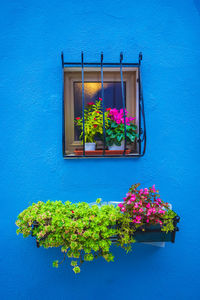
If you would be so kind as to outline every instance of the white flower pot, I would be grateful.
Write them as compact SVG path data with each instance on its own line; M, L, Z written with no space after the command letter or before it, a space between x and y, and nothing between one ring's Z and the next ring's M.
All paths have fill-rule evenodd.
M95 148L96 144L94 143L85 143L85 151L95 151Z
M125 142L124 140L122 141L120 146L113 144L112 146L108 146L108 149L111 150L124 150Z

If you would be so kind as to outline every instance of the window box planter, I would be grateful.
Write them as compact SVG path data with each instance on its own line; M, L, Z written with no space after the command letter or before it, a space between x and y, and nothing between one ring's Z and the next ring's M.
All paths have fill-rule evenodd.
M123 202L116 206L117 202L109 203L102 203L101 199L97 199L96 203L89 204L84 202L74 204L68 201L64 203L60 201L51 201L34 203L22 212L18 217L16 224L19 227L16 233L22 233L24 237L32 236L36 238L37 247L43 246L44 248L55 247L61 247L64 257L63 262L67 256L74 259L71 263L74 273L79 273L81 264L85 261L91 261L99 256L104 258L108 262L113 261L114 257L109 249L112 244L116 244L124 248L127 252L130 251L134 242L143 242L148 243L169 241L174 243L176 231L178 231L177 223L179 222L179 218L175 212L171 209L171 205L160 199L159 191L156 190L154 185L148 189L147 188L138 190L139 184L135 184L129 190ZM52 266L57 267L62 262L54 261Z
M175 226L173 231L165 232L162 231L160 225L147 225L137 230L134 235L134 240L135 238L136 242L160 242L170 242L174 243L175 241L176 232L180 230L179 229L176 225L178 221L179 222L180 219L177 215L174 219L174 226Z
M105 155L112 156L116 156L121 155L119 156L123 155L124 150L105 150ZM101 150L89 151L85 151L85 155L88 156L99 156L103 155L103 149ZM83 150L78 149L77 148L74 152L76 156L82 156L83 154ZM125 152L126 156L127 155L131 153L131 150L127 149Z
M181 217L177 216L173 219L174 229L173 231L165 232L161 230L163 228L159 225L149 225L147 224L139 228L134 232L133 237L137 243L145 243L164 242L170 242L175 243L176 232L179 231L179 227L178 229L177 224L180 220L180 218ZM114 236L111 238L112 242L117 242L118 238L117 236ZM131 222L130 225L131 226L135 227L134 226Z

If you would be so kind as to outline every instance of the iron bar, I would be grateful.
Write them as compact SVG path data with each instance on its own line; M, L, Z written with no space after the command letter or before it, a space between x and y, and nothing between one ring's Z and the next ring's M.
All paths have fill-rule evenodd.
M140 51L139 56L139 65L138 70L139 88L139 110L140 108L139 117L139 152L141 156L144 156L146 149L146 123L144 109L144 104L143 93L141 75L141 68L142 54ZM142 117L143 125L143 129L142 131L141 124L141 118ZM143 141L143 150L141 150L141 144ZM141 137L142 134L142 139Z
M105 123L105 109L104 96L104 92L103 77L103 51L101 54L101 92L102 102L103 118L103 156L105 155L106 139Z
M83 51L81 54L81 58L82 74L82 118L83 122L82 120L83 130L83 156L85 156L85 107L84 92L84 66L83 55Z
M85 62L84 65L87 66L99 66L100 68L101 64L102 63L96 62ZM64 62L64 66L70 65L69 66L73 65L76 66L80 66L81 68L82 63L76 62ZM139 65L139 63L123 63L123 66L127 66L138 67ZM104 66L119 66L120 68L120 63L104 63Z
M64 56L63 52L61 52L61 56L62 68L62 113L63 117L62 118L62 147L63 157L65 154L65 113L64 96Z
M123 156L125 156L126 150L126 138L127 140L126 131L126 113L125 106L124 91L123 75L122 68L123 54L121 51L120 56L120 69L121 79L121 83L122 99L123 108L124 126L124 137L125 135L124 149Z

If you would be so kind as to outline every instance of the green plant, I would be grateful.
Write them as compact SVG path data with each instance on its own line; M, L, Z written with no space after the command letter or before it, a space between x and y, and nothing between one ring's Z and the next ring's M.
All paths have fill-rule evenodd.
M124 114L123 109L118 110L114 108L115 109L108 109L109 113L108 118L108 125L106 129L106 142L108 146L112 146L114 144L118 146L120 146L122 141L125 140L124 118ZM135 118L127 117L128 112L125 109L126 134L126 137L127 143L133 143L137 137L138 136L137 131L137 127L135 124L131 123L134 119Z
M62 203L61 201L48 201L45 203L41 201L37 203L34 203L22 212L19 215L16 224L19 228L16 233L22 233L24 237L32 236L36 237L37 243L45 248L54 247L61 247L61 250L64 254L63 262L67 254L68 257L74 259L71 263L74 273L79 273L81 264L85 261L91 261L101 255L108 262L113 261L114 257L110 251L110 247L112 243L110 238L118 234L120 230L116 228L116 223L120 221L123 216L120 212L119 208L112 205L97 205L90 206L86 203L73 204L69 202ZM61 262L57 260L53 262L53 267L58 267ZM97 204L101 203L101 199L97 199ZM128 243L128 236L126 236L126 240Z
M87 143L91 143L95 142L95 138L99 136L100 138L103 134L103 116L101 98L99 98L99 100L95 102L97 103L89 102L87 105L84 111L84 115L85 121L84 119L85 137L85 142ZM79 127L81 130L80 139L83 140L83 118L79 117L78 116L75 120L75 125ZM108 123L108 118L109 112L105 111L104 115L105 119L105 126L107 129Z

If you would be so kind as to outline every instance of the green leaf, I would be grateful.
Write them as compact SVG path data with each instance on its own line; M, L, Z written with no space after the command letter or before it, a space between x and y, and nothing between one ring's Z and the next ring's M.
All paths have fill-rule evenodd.
M52 267L58 268L58 260L54 261L53 261L52 265L54 266Z
M76 266L73 268L73 270L75 274L80 273L80 267Z

